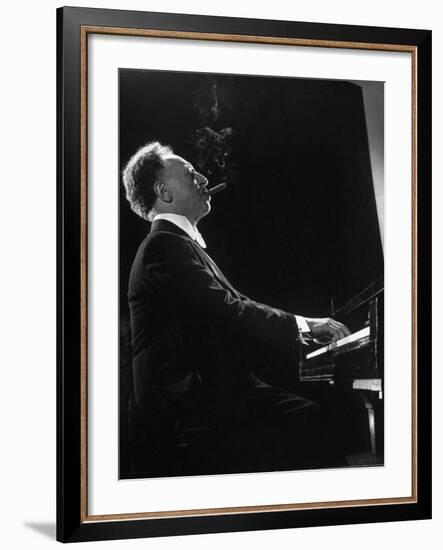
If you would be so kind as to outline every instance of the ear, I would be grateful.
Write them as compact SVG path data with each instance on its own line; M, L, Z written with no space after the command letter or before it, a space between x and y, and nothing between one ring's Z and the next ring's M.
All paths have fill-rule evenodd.
M154 191L157 197L160 198L163 202L167 202L168 203L172 202L172 195L165 182L161 180L158 181L154 183Z

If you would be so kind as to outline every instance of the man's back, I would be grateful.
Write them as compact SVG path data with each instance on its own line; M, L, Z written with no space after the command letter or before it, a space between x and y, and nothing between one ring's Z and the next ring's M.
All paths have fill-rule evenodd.
M143 379L150 379L156 384L175 384L192 373L209 384L223 385L225 381L235 378L237 384L249 371L254 362L245 360L245 349L255 349L269 341L297 347L297 326L293 315L250 300L236 291L204 251L178 227L167 221L156 221L153 225L151 232L142 243L138 251L131 271L128 294L131 316L135 381L142 378L138 371L146 368L150 374L143 373ZM253 354L249 351L248 356L252 359Z

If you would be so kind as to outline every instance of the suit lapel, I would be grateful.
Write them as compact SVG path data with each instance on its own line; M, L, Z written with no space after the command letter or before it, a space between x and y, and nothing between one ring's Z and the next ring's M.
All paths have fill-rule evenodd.
M225 286L232 292L236 295L238 295L238 293L223 274L217 265L207 253L195 242L195 245L199 250L200 255L203 256L206 262L205 263L209 265L216 278Z

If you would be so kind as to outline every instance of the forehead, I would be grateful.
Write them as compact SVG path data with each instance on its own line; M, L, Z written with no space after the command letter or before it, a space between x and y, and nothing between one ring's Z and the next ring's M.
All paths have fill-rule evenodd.
M177 155L170 155L165 158L165 169L169 172L174 173L181 172L194 169L191 163L183 158Z

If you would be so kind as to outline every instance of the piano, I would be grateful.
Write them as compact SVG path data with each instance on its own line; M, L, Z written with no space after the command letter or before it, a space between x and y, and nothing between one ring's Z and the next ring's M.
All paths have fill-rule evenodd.
M350 299L341 307L332 312L332 317L344 323L351 331L351 335L330 344L305 351L301 360L299 375L301 382L320 383L338 386L343 390L357 392L367 412L367 422L372 463L380 462L383 445L383 354L384 347L383 330L384 293L383 280L371 284Z

